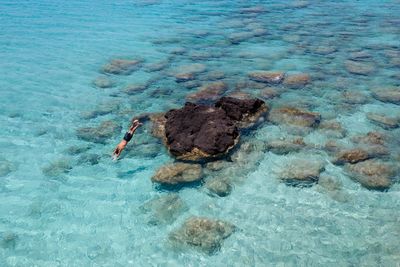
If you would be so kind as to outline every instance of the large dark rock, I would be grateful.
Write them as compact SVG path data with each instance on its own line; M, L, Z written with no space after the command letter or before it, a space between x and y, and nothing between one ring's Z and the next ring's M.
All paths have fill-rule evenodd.
M265 104L265 102L259 99L243 99L243 100L231 97L223 97L216 102L215 106L223 109L229 117L235 121L241 122L239 126L241 127L247 124L256 122L262 115L263 113L267 112L267 107Z
M165 116L167 120L165 126L165 133L167 145L171 153L179 159L190 160L197 160L203 158L208 158L221 155L231 149L237 141L239 135L239 131L235 123L226 113L223 109L202 105L198 105L191 103L186 103L183 108L169 111Z
M256 99L246 99L242 100L229 97L223 97L216 103L214 107L210 106L190 103L186 103L184 107L180 109L171 110L165 114L165 141L171 153L179 159L196 161L197 160L214 158L222 155L228 152L238 141L240 127L246 127L253 124L258 121L263 114L267 111L267 107L263 101Z

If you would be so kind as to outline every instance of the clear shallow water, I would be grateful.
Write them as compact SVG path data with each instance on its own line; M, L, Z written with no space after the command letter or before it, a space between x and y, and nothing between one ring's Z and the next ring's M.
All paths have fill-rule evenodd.
M237 181L231 194L224 198L211 197L203 187L183 188L178 193L188 207L172 224L152 226L139 206L156 196L164 194L152 185L150 178L158 167L173 160L157 139L150 136L150 126L143 127L133 139L139 151L131 151L117 163L109 161L109 154L123 134L113 136L103 144L95 144L78 139L75 130L111 119L126 128L131 117L146 112L158 112L181 106L186 95L198 89L186 89L171 76L186 65L196 63L206 65L206 71L197 77L200 84L210 82L212 71L222 71L231 93L239 81L246 80L248 72L256 70L278 70L290 73L305 72L312 76L313 82L304 89L286 91L279 97L267 101L272 107L289 104L321 113L323 120L336 118L346 131L346 136L340 140L348 145L352 137L377 130L395 140L400 130L385 130L365 118L369 111L400 117L400 106L381 102L369 96L373 88L400 86L398 55L400 48L400 1L312 1L305 7L296 7L292 1L246 1L234 3L227 1L192 2L188 1L21 1L17 2L0 0L0 149L4 171L0 180L0 266L198 266L333 265L398 266L400 252L399 247L399 184L395 183L387 192L369 191L350 179L342 168L329 163L330 156L322 149L310 149L283 156L268 152L250 157L243 173L228 171L223 174ZM223 219L236 225L240 229L224 241L220 251L211 256L193 250L175 251L167 242L168 233L192 215ZM277 175L289 158L319 158L326 162L325 173L341 183L340 195L326 191L319 184L309 188L290 187L278 181ZM98 70L112 58L142 58L143 67L129 76L110 76L117 86L101 90L93 85L93 80L102 75ZM370 56L361 62L373 65L374 71L366 75L351 74L344 66L353 52L367 52ZM266 123L242 141L267 140L290 135L286 129ZM333 137L320 130L303 135L306 143L318 148ZM368 99L361 104L349 104L343 96L343 90L366 93ZM46 175L46 168L57 161L66 162L72 169L65 174L56 168L56 175ZM229 40L250 29L266 29L262 36L247 36L233 45ZM150 84L143 92L127 96L123 91L128 84ZM390 144L391 162L399 164L399 144L393 140ZM84 118L86 113L97 109L104 104L110 111L91 119ZM71 146L90 147L88 151L75 156L66 152ZM148 72L148 65L166 61L166 67L160 71ZM241 9L259 5L268 12L248 13ZM98 164L92 165L81 156L88 154L97 155ZM245 92L258 96L261 90L246 87ZM143 144L153 147L148 153ZM173 52L183 48L183 55Z

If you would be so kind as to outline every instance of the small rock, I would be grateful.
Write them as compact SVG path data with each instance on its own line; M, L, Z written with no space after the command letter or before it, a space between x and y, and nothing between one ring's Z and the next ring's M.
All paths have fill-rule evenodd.
M216 161L210 162L206 164L206 168L209 170L214 171L218 171L222 169L226 166L226 161L224 160L218 160Z
M311 78L309 74L298 74L294 75L290 75L284 78L283 85L287 86L287 87L296 89L301 88L305 86L311 82Z
M99 155L91 153L87 153L89 154L83 154L79 159L79 163L82 164L86 164L95 165L99 163L100 157Z
M13 163L5 159L1 158L0 159L0 177L2 177L7 175L16 169Z
M191 217L185 221L183 225L178 229L169 234L169 240L178 245L189 245L202 251L210 255L216 253L220 248L224 239L228 238L235 230L235 226L227 222L223 221L200 217Z
M263 89L260 93L260 96L264 99L272 99L276 97L279 97L280 96L280 92L277 90L273 88L265 88L267 89Z
M373 97L383 102L386 102L395 104L400 105L400 87L396 88L388 88L376 89L372 91L372 93Z
M153 72L160 71L164 69L169 66L169 62L167 61L160 61L162 62L158 62L150 64L146 66L146 70L149 72Z
M72 146L65 150L66 153L70 155L77 155L85 152L91 149L91 146L83 145L85 146Z
M368 95L365 93L358 91L344 91L342 94L343 99L345 99L342 101L348 104L364 104L368 102L369 100Z
M371 156L368 152L368 151L361 149L358 148L354 149L342 151L341 151L334 162L334 163L339 165L342 164L349 163L353 164L358 162L367 160L367 159L371 158Z
M396 117L390 117L383 114L373 113L367 113L367 116L368 120L369 120L375 124L387 130L389 130L397 128L400 126L400 119Z
M192 101L200 101L204 100L213 101L217 100L223 93L225 93L228 88L227 84L223 82L220 81L218 82L211 83L201 87L200 88L196 93L189 94L187 97L187 100Z
M358 143L370 144L375 145L384 145L386 140L387 139L385 135L379 132L370 132L365 136L356 136L352 138L352 141Z
M266 145L267 150L271 151L272 153L281 155L286 154L293 152L297 152L304 148L306 144L304 143L303 138L296 138L296 139L289 140L291 139L287 139L279 140L281 139L276 140L268 141Z
M96 143L104 143L110 138L115 135L120 133L122 129L122 127L112 121L104 121L97 127L87 127L79 128L77 131L77 135L80 139Z
M358 51L360 52L355 52L351 53L349 58L352 60L357 61L361 61L371 58L371 54L366 51Z
M153 183L154 182L166 185L175 185L181 183L189 183L201 180L201 175L202 171L201 169L201 165L197 164L178 163L174 163L161 167L151 179Z
M318 181L320 173L325 169L323 164L319 161L312 161L304 159L295 159L297 160L292 160L286 163L282 171L278 175L281 180L288 184L298 186L306 186Z
M151 131L152 135L158 138L166 139L165 138L165 124L167 120L165 117L165 113L156 113L150 115L150 119L152 123L152 129Z
M141 92L145 91L148 87L148 85L146 84L130 84L128 85L122 89L123 92L129 95L134 95Z
M176 82L180 83L181 82L185 82L190 81L195 79L195 75L192 73L179 73L175 75L175 78Z
M244 31L246 32L237 32L233 33L228 36L229 41L233 44L239 44L244 41L246 41L251 38L254 37L253 33L248 31Z
M348 60L345 62L345 66L348 72L353 74L362 75L368 75L373 73L374 71L375 73L375 68L373 65L362 62Z
M49 177L57 177L63 174L65 174L67 173L73 168L69 160L67 159L59 159L42 168L42 170L43 174Z
M208 73L206 79L210 81L219 80L225 78L225 73L221 71L213 71Z
M285 73L284 72L280 72L262 71L257 71L249 73L249 78L255 81L260 82L271 84L278 84L282 82L285 77Z
M220 197L224 197L230 194L232 190L232 186L231 185L227 180L228 179L218 178L211 178L213 179L208 179L205 184L206 188L213 194L220 196Z
M18 238L17 234L16 234L12 232L5 232L1 234L1 241L0 243L2 248L7 249L15 249L16 243Z
M140 60L119 59L114 59L109 63L104 66L103 67L103 72L111 74L123 75L127 75L132 73L134 71L140 66L141 62Z
M390 164L383 162L375 160L369 160L354 164L347 164L346 168L350 173L351 177L358 182L363 186L368 189L377 190L386 190L390 187L392 183L391 178L396 174L394 167Z
M115 86L115 82L112 81L112 80L105 76L101 76L97 78L93 81L93 83L96 87L103 88L110 88Z
M279 124L287 124L296 126L307 127L312 127L317 126L320 122L321 118L320 114L301 110L296 108L288 107L273 109L269 115L269 120L274 123Z
M143 204L140 208L144 213L150 213L149 224L154 225L166 224L170 224L174 222L178 218L182 212L186 211L188 208L184 201L180 198L178 194L166 194L168 195L159 196Z

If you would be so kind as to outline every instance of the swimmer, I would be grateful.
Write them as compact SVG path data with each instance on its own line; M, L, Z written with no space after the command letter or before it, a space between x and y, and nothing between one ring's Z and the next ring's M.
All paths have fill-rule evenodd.
M125 134L124 138L123 139L117 146L114 151L112 156L113 160L117 160L121 153L124 149L128 143L131 139L136 130L142 123L139 122L139 120L133 118L132 123L129 129Z

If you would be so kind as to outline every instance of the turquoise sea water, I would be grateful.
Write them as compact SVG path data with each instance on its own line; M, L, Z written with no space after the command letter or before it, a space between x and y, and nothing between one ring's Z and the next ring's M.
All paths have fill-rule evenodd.
M384 160L398 167L400 159L399 129L386 129L366 118L370 111L400 119L400 105L376 100L371 94L374 89L400 87L400 4L399 0L385 1L161 1L92 1L14 1L0 0L0 266L400 266L400 188L397 171L391 187L385 192L369 190L352 180L343 168L332 164L324 143L333 140L346 146L356 137L372 131L385 135L390 155ZM197 91L197 87L189 89L175 81L174 74L194 67L204 69L196 77L197 86L221 79L229 85L228 94L237 90L239 83L247 82L249 71L268 70L310 74L312 81L306 88L285 90L279 96L265 101L272 107L290 105L321 113L322 121L335 120L341 124L341 131L314 130L300 134L309 148L280 156L272 151L258 151L240 160L244 167L222 170L220 174L235 181L232 193L226 197L210 196L204 186L184 187L176 192L187 206L172 223L153 225L141 207L145 202L168 193L153 185L150 178L160 166L174 161L160 141L152 137L149 123L139 129L132 142L134 146L117 162L110 161L110 154L123 135L123 130L101 143L88 142L77 138L77 129L111 120L126 129L131 117L147 112L161 112L182 106L186 95ZM177 250L168 242L168 234L193 215L225 220L237 226L237 231L224 241L219 251L211 256L192 249ZM326 168L320 177L333 177L334 188L320 184L304 188L288 186L277 178L287 162L297 158L323 161ZM288 129L267 122L242 138L242 142L277 140L296 135ZM141 59L141 67L130 75L103 75L101 67L114 58ZM360 64L366 73L360 75L349 71L345 64L349 59ZM92 83L99 77L105 77L115 84L110 88L99 88ZM144 90L127 94L126 87L132 85L146 85ZM242 92L260 97L260 89L243 87Z

